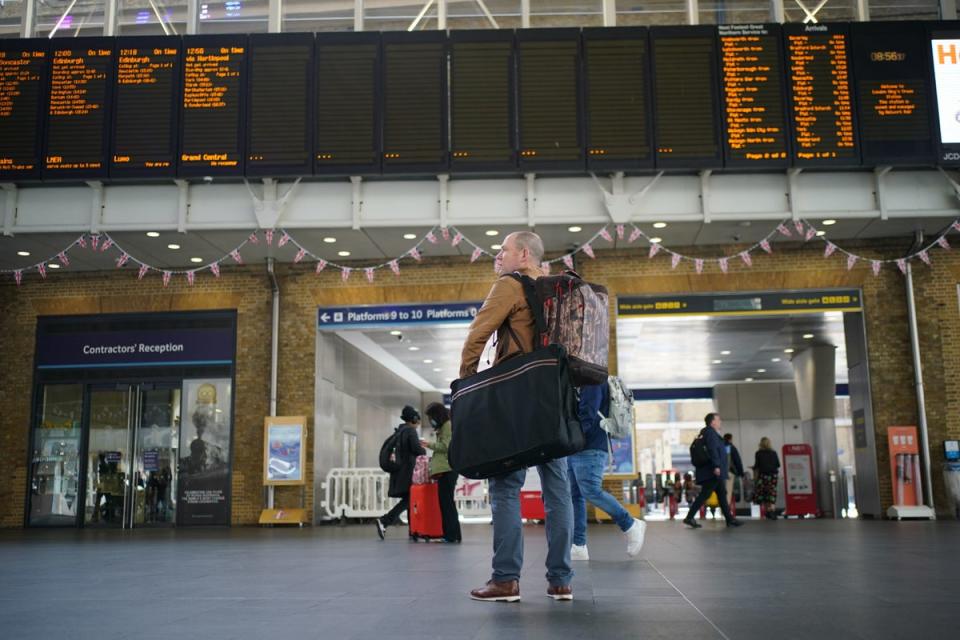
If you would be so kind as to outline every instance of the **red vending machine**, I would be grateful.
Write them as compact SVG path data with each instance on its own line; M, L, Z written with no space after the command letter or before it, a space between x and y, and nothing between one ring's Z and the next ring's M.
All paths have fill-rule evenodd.
M803 517L807 515L819 516L815 485L812 447L807 444L788 444L783 446L782 452L784 475L784 491L786 506L784 516L792 516Z

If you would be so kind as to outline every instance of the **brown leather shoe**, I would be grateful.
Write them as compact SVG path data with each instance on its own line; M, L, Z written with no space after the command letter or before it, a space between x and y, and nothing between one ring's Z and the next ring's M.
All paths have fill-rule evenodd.
M487 582L485 586L471 591L470 595L471 599L480 601L497 602L516 602L520 601L520 597L519 584L517 580L500 582L491 580Z
M547 592L547 597L557 601L572 601L573 599L572 587L568 586L549 585Z

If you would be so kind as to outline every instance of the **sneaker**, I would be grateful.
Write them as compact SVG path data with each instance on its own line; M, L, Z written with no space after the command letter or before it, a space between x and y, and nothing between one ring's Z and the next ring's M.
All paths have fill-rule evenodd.
M375 521L376 526L378 535L381 540L384 540L386 528L378 517Z
M694 529L698 529L703 527L701 525L692 519L684 519L682 523Z
M731 520L726 523L727 528L728 527L733 527L735 528L740 527L744 524L743 523L737 520Z
M494 602L516 602L520 601L519 582L515 580L511 581L498 582L492 580L487 582L485 586L474 590L470 592L471 599L479 601Z
M637 556L643 547L646 527L646 523L638 519L634 519L633 524L625 533L627 540L627 554L632 557Z
M588 561L589 559L588 549L586 545L578 545L574 544L571 548L571 561Z
M546 596L556 601L572 601L573 599L572 588L568 585L566 586L552 585L548 587Z

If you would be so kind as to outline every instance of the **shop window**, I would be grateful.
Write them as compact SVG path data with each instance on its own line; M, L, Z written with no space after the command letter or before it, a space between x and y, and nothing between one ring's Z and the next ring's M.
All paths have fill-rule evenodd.
M71 525L75 524L79 503L81 424L83 405L83 386L79 384L67 385L45 385L41 390L39 417L33 429L30 471L31 480L29 521L31 525Z

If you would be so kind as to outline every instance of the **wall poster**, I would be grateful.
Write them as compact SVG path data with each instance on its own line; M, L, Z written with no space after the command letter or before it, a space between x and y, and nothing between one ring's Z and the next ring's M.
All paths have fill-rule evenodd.
M301 485L305 483L305 456L306 420L305 416L287 417L273 417L264 418L264 485Z
M230 378L217 379L192 379L183 381L181 400L181 423L179 441L179 486L178 525L230 525L230 511L232 408L232 387Z

